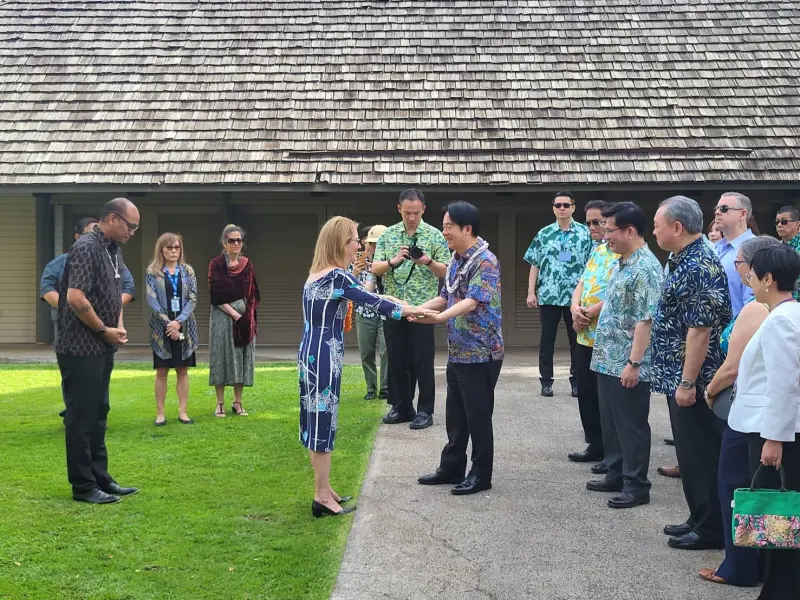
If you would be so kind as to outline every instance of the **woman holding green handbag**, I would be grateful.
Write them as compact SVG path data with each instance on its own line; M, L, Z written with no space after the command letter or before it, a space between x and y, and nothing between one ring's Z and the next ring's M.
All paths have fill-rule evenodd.
M780 486L777 469L783 465L786 476L786 488L800 492L800 374L800 304L792 298L796 280L800 274L800 255L784 244L760 249L752 258L749 282L757 301L768 305L770 313L745 348L741 358L735 398L728 419L729 428L747 435L751 474L755 475L759 466L775 467L761 477L762 486L777 490ZM800 589L800 541L796 550L769 550L766 561L766 578L758 600L797 600ZM751 519L747 536L759 540L756 545L764 547L779 545L795 547L791 540L800 540L800 517L799 513L776 525L771 519ZM734 507L734 522L738 519Z

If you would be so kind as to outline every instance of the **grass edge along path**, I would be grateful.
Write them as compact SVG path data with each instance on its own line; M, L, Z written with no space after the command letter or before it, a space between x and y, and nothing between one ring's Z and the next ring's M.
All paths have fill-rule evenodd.
M231 391L226 394L226 419L214 418L214 389L207 386L207 365L192 369L189 413L196 425L180 425L171 372L166 427L154 427L153 371L147 364L119 363L112 376L111 405L107 437L110 471L120 484L140 486L143 491L112 506L92 506L72 501L66 477L63 428L57 413L61 409L60 376L54 365L0 365L0 507L0 600L84 600L215 599L326 600L333 589L353 517L313 519L309 511L313 492L313 472L298 437L298 396L296 366L287 363L256 365L255 387L245 389L244 404L251 416L237 418L230 413ZM384 406L382 401L363 401L364 386L360 367L347 366L344 372L332 483L339 493L359 495Z

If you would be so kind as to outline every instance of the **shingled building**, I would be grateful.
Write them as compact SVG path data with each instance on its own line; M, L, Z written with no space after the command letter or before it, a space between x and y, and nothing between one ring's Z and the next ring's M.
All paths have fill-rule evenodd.
M48 310L37 298L39 273L50 258L68 249L72 225L114 196L126 195L140 206L143 227L124 250L141 291L144 269L160 231L180 231L185 237L188 257L200 275L199 323L205 340L208 308L204 266L219 249L217 240L225 223L238 222L248 230L248 250L256 264L264 299L260 313L261 344L296 344L300 334L300 294L319 225L332 215L345 214L365 224L397 222L396 195L405 186L420 186L429 197L428 222L439 224L439 206L455 197L472 201L485 211L485 235L503 264L505 333L509 345L538 344L537 312L524 306L528 271L521 257L536 230L552 220L549 201L556 189L569 189L581 199L636 200L652 210L665 196L685 192L711 207L722 190L735 189L749 193L765 226L777 206L797 201L800 176L800 3L786 0L527 0L485 1L342 0L274 1L161 0L56 2L3 0L0 4L0 260L3 270L0 300L0 344L50 340ZM146 343L148 308L142 300L125 310L131 341Z

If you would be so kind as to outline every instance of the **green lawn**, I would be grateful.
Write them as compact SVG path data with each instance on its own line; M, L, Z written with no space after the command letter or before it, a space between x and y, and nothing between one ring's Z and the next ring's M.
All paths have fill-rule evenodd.
M227 419L215 419L213 390L207 386L206 365L193 370L189 412L196 425L180 425L171 375L166 427L154 428L153 371L144 364L120 364L112 376L111 405L107 438L111 474L123 485L141 486L141 492L114 505L92 506L72 501L66 477L63 427L56 413L62 408L59 372L54 366L0 366L0 598L5 599L270 599L328 599L337 573L352 517L312 519L313 477L305 449L298 442L298 393L295 365L258 365L255 386L245 391L244 404L251 416L238 418L230 414L231 397L226 398ZM333 461L333 486L342 494L359 494L384 402L362 400L364 389L360 368L346 367L339 430Z

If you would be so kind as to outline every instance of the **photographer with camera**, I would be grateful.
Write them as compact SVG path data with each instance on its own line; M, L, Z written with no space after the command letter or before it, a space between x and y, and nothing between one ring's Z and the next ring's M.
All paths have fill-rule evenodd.
M425 198L420 190L411 188L400 193L398 209L403 221L388 228L378 239L372 270L374 275L382 278L385 293L411 305L417 306L438 295L440 278L445 276L450 254L444 236L440 230L424 222L422 218L425 211ZM435 393L434 367L435 349L434 324L413 324L403 319L399 321L386 320L385 333L389 359L389 402L393 407L383 420L387 424L411 422L411 429L424 429L433 424ZM419 386L419 396L416 412L413 403L415 380Z

